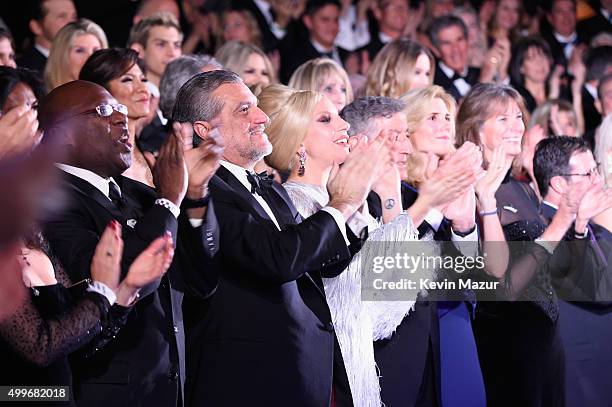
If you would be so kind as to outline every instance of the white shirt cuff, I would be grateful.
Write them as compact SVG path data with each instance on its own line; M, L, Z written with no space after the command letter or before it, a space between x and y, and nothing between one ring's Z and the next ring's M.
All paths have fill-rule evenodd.
M86 290L90 292L95 292L106 297L111 306L115 303L117 298L114 292L107 286L103 283L98 281L92 281L88 286Z
M346 225L344 217L340 211L335 208L327 206L321 209L321 210L326 212L330 214L334 219L340 230L342 234L347 246L349 246L350 242L347 237Z
M203 219L191 218L189 218L189 221L192 227L195 228L196 228L200 227L203 223Z
M174 216L177 220L180 214L180 208L177 206L172 202L167 199L163 198L159 198L161 199L156 199L154 203L157 205L160 205L168 209Z
M435 209L430 209L432 210L429 210L424 219L436 232L439 228L444 216L439 210Z

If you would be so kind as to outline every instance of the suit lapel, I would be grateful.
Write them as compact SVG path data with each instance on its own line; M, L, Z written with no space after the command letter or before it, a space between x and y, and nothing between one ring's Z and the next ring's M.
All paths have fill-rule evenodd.
M88 182L68 173L62 171L64 174L64 178L69 188L82 195L96 202L100 206L107 210L115 219L124 220L124 216L121 212L103 193Z

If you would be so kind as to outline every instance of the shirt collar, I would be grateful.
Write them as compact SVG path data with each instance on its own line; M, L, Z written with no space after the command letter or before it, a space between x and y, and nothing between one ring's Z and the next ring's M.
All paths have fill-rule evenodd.
M556 205L546 200L544 200L543 199L542 204L547 205L551 207L556 210L560 209L559 208L558 205Z
M47 58L49 57L50 51L49 49L45 48L38 44L35 44L34 46L41 54Z
M311 42L314 48L320 53L327 53L332 52L332 54L335 50L335 46L330 49L328 49L321 44L319 43L315 40L311 38Z
M229 171L244 185L247 190L251 191L251 185L248 180L247 175L248 170L243 167L227 161L221 159L220 164Z
M105 195L109 200L109 182L113 182L117 187L121 191L115 180L112 177L107 179L102 177L94 172L81 168L65 164L57 163L56 166L60 169L89 183Z
M603 16L608 20L610 20L610 16L611 12L604 8L601 8L600 11Z
M589 83L585 83L584 86L585 88L593 98L595 100L597 100L598 99L598 95L597 88L591 84Z
M254 0L255 5L257 6L262 13L266 19L268 23L272 23L273 21L272 14L271 16L270 10L271 6L268 1L262 0Z
M379 38L381 42L385 44L389 43L393 41L393 38L382 32L379 32Z
M563 36L560 34L556 32L553 33L556 39L561 43L572 43L577 40L577 36L576 32L573 33L569 36Z
M444 63L445 62L439 61L438 63L440 68L447 77L452 79L454 75L455 71ZM461 76L467 76L468 70L467 66L461 74Z

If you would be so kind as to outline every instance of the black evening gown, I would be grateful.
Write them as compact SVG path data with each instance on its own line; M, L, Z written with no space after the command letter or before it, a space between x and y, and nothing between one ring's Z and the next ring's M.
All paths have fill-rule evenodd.
M558 301L550 281L549 254L542 246L532 243L513 243L510 248L510 265L501 285L505 295L516 301L481 301L476 311L477 315L473 324L487 395L487 405L491 407L502 406L540 407L564 406L564 353L557 327L558 311ZM537 198L529 186L508 177L496 193L500 218L507 241L531 242L545 231L545 222L539 215Z

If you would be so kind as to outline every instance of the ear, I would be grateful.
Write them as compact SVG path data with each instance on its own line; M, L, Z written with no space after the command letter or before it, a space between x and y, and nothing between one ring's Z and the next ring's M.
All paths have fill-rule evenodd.
M134 50L139 53L138 54L139 58L142 59L144 58L144 47L142 44L138 43L134 43L130 45L130 48Z
M567 188L567 181L561 176L555 176L551 178L550 182L549 187L557 193L557 194L562 195L564 194Z
M312 30L313 26L312 19L310 15L304 15L303 19L302 19L304 24L308 30Z
M194 132L200 139L204 140L208 137L209 133L212 129L212 124L211 126L210 122L204 121L196 121L193 125Z
M41 36L43 35L43 31L41 26L39 22L36 20L32 19L30 20L29 21L29 28L32 33L36 36Z

